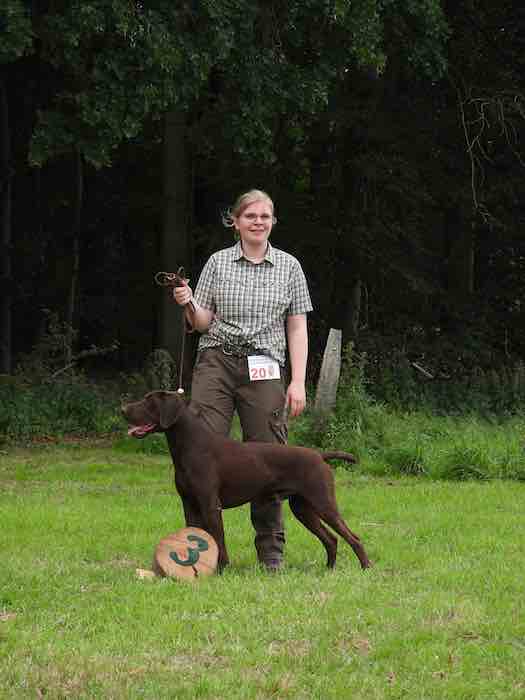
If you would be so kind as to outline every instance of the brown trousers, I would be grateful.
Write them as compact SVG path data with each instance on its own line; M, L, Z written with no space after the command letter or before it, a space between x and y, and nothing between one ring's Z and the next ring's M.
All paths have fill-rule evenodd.
M287 427L283 415L285 399L285 378L269 380L249 381L247 357L224 354L222 348L211 348L198 353L192 379L191 400L199 408L201 417L213 431L226 436L230 433L233 416L236 410L240 420L244 441L258 441L284 444L287 440ZM251 521L256 532L255 543L258 559L262 564L279 565L282 559L285 540L281 502L275 497L268 501L251 503Z

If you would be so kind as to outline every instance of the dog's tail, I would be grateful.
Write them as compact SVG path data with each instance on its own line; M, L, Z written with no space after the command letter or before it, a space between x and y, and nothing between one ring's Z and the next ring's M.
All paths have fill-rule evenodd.
M320 454L324 460L339 459L348 462L356 464L358 461L356 457L350 453L342 451L322 451Z

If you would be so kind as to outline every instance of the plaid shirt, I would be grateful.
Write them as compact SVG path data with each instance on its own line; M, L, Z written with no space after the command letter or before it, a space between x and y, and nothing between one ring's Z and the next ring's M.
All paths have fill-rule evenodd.
M268 245L264 260L259 264L254 264L244 257L241 245L238 241L235 246L221 250L212 255L202 270L194 295L195 299L200 306L215 312L215 317L209 328L200 338L199 350L227 344L239 347L248 345L254 351L271 356L281 365L285 365L286 349L285 318L289 315L303 314L312 310L308 287L301 265L294 256Z

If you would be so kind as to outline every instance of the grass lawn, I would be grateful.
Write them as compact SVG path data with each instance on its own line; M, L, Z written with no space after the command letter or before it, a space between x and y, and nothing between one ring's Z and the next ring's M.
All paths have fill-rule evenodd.
M247 507L225 512L225 526L232 565L224 574L192 584L167 580L139 580L135 568L148 568L158 539L184 525L168 456L117 450L112 444L12 448L0 454L0 698L249 698L468 699L525 698L525 661L524 520L525 482L448 482L406 477L398 479L337 470L338 504L350 527L362 537L375 568L363 573L351 549L341 540L336 572L324 569L324 547L295 521L287 508L287 568L274 577L257 569Z

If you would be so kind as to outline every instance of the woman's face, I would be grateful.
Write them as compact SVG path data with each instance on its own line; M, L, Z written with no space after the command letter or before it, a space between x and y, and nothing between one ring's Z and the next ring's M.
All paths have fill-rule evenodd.
M239 233L242 242L254 246L266 243L273 226L273 210L271 204L266 200L260 200L250 204L242 211L238 217L234 217L234 226Z

